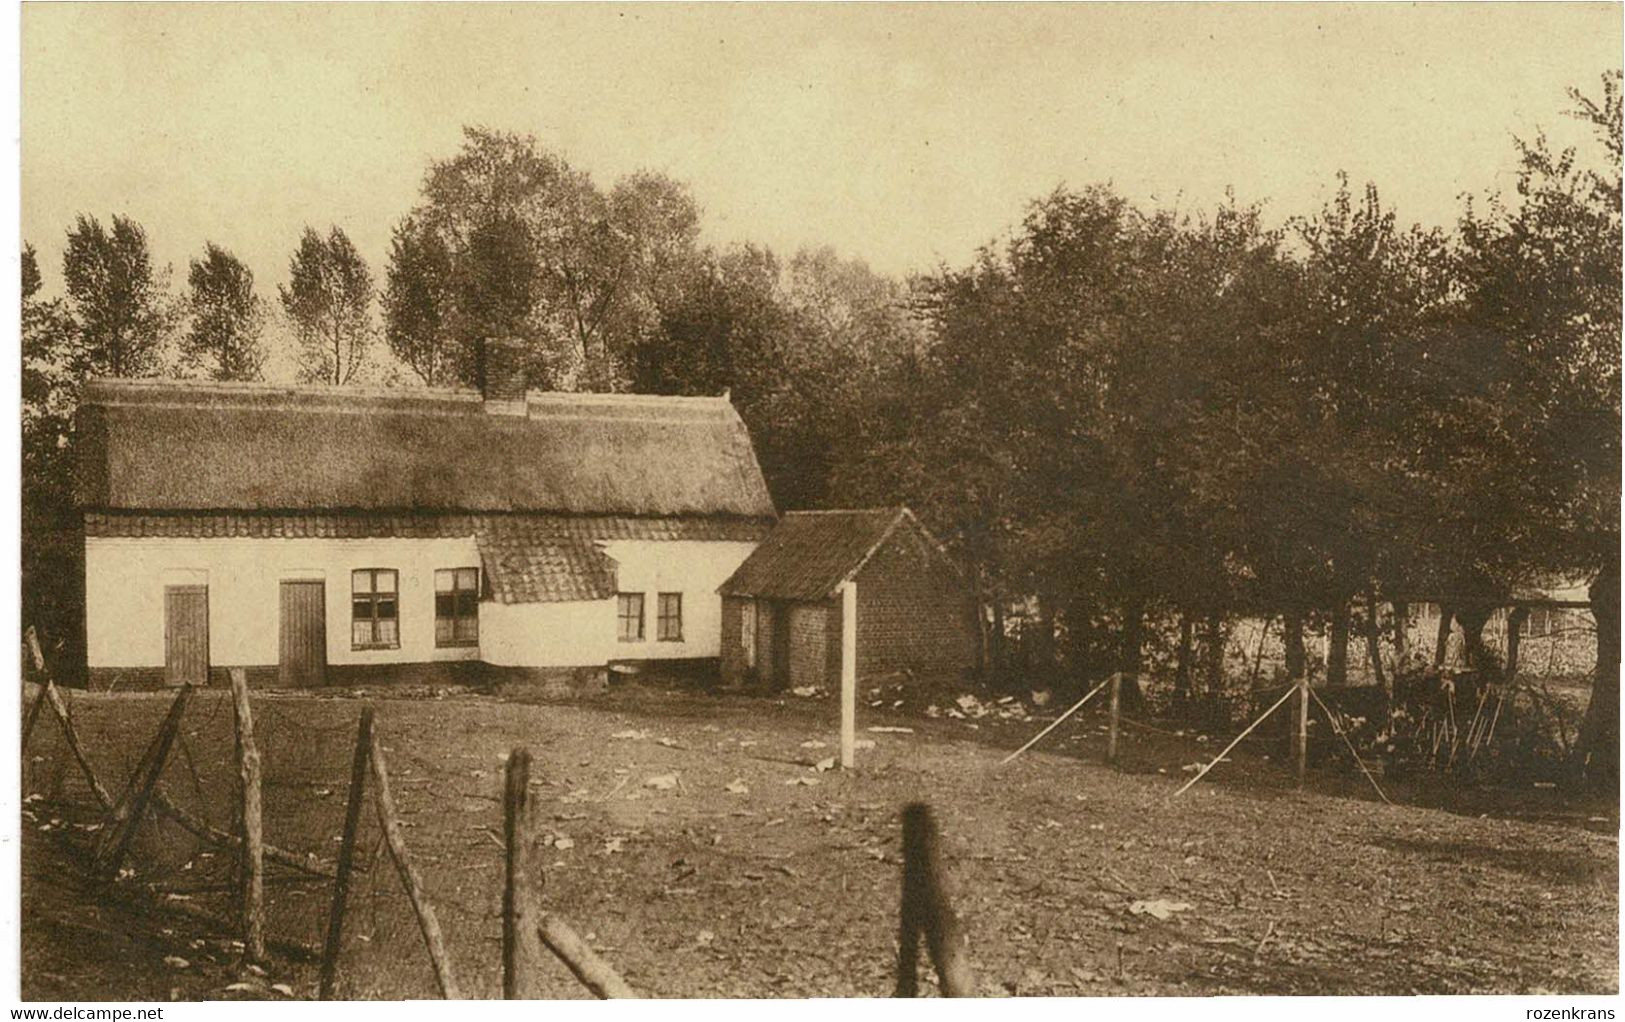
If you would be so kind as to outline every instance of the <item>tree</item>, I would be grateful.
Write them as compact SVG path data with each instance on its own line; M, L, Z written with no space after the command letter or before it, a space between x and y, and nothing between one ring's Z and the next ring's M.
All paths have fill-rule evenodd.
M369 269L345 233L335 225L324 238L308 226L290 263L290 283L279 288L280 301L292 325L300 348L300 372L302 380L340 385L353 382L364 368L374 331L372 320L373 285Z
M458 379L455 364L457 340L452 322L457 310L451 253L440 233L424 229L416 219L409 217L394 230L383 302L386 342L394 354L427 386L445 385Z
M37 627L53 661L52 668L66 675L79 660L75 653L82 633L82 543L77 527L71 447L76 378L71 369L79 343L79 330L63 300L41 298L42 280L33 246L25 245L22 255L21 307L22 401L21 438L21 600L23 623Z
M69 234L64 259L64 280L69 301L79 332L70 360L76 376L136 377L150 375L158 369L160 348L171 319L164 300L164 284L153 271L145 231L130 218L115 215L109 230L93 217L80 215Z
M540 148L533 137L467 127L461 152L431 165L424 182L423 199L410 218L418 230L434 233L449 254L455 288L438 299L441 321L454 323L459 378L473 384L477 361L472 354L491 328L527 338L533 353L532 376L546 376L554 386L607 390L624 388L630 378L627 363L632 347L658 330L663 307L678 298L676 289L696 260L698 212L685 187L661 175L642 171L621 180L607 193L557 155Z
M181 344L182 366L217 380L254 380L259 378L265 355L261 339L264 317L263 302L255 295L252 271L236 256L211 242L207 244L203 259L190 261L188 308L192 323Z
M1619 601L1621 381L1621 74L1606 75L1597 100L1571 89L1572 115L1593 128L1598 154L1584 163L1575 149L1554 152L1543 135L1519 144L1520 168L1514 203L1493 196L1484 213L1469 207L1460 227L1462 242L1458 270L1462 295L1449 363L1464 372L1479 401L1458 401L1457 434L1487 438L1461 460L1478 486L1463 487L1462 501L1476 501L1471 538L1478 552L1525 580L1556 573L1590 575L1599 655L1592 694L1576 750L1577 763L1594 784L1617 791L1619 777ZM1486 506L1503 513L1484 516Z

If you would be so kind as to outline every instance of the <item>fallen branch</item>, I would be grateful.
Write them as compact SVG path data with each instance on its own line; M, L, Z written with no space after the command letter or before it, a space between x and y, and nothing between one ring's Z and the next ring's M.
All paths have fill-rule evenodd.
M168 816L181 827L200 839L234 851L240 849L243 838L220 829L173 802L160 786L152 797L152 808ZM265 859L309 874L314 878L333 879L337 867L313 853L299 853L266 843L262 849Z
M553 914L543 912L537 921L537 932L543 944L557 956L580 982L599 999L634 999L640 997L619 975L615 970L587 945L563 919Z
M166 912L202 923L213 931L237 939L241 925L189 902L141 896L113 887L100 896L123 904L136 911ZM312 944L292 939L267 935L266 942L268 948L293 959L309 962L319 960L321 951Z

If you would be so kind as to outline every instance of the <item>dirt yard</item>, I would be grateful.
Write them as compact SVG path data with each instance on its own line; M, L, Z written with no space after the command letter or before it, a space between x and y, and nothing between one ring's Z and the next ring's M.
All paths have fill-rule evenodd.
M1188 764L1218 751L1191 736L1129 735L1123 769L1100 766L1099 720L1083 715L1008 767L998 762L1043 722L928 720L860 714L859 770L849 775L814 767L837 750L832 703L638 692L591 704L529 705L470 694L418 699L376 697L377 719L408 841L444 930L465 995L500 995L503 757L514 745L530 746L548 843L545 898L641 991L654 996L886 996L894 983L900 806L919 799L935 807L979 982L990 995L1597 993L1618 991L1618 809L1565 805L1553 791L1452 801L1454 811L1378 802L1362 778L1323 778L1302 794L1273 763L1238 755L1178 800L1169 801ZM48 716L38 726L25 819L23 993L26 998L314 996L316 968L279 956L262 975L238 969L234 945L188 921L121 910L73 872L96 815ZM359 697L267 694L255 700L265 766L266 837L279 846L336 857ZM341 969L341 994L367 998L434 997L433 973L369 811ZM230 699L214 691L197 693L164 785L169 794L229 828L233 777ZM121 889L225 912L223 863L167 824L144 829ZM167 708L166 697L73 695L71 707L99 773L118 791ZM273 935L319 944L329 889L275 873L267 889ZM550 996L584 995L560 965L544 977ZM1166 901L1166 920L1130 906ZM1438 805L1426 791L1393 794Z

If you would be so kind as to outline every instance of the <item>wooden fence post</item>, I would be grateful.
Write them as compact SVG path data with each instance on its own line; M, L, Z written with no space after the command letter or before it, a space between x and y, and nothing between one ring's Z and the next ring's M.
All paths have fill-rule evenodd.
M840 586L842 619L840 660L841 676L840 709L841 720L840 739L840 765L843 770L853 770L855 755L856 679L857 661L856 653L857 631L857 582L848 580Z
M372 741L374 710L370 705L362 709L352 765L344 831L342 837L320 973L319 996L321 1000L332 1000L338 959L341 948L343 922L354 856L355 842L364 796L364 791Z
M29 625L25 631L25 639L35 668L42 678L47 677L46 666L41 646L38 639L37 631L33 625Z
M46 682L41 682L39 691L30 705L23 722L19 745L21 760L20 768L22 784L22 795L27 796L30 792L31 767L28 751L31 734L46 700L47 691Z
M104 843L99 847L93 862L93 872L109 879L115 879L166 763L192 690L191 685L183 683L148 752L142 775L137 777L135 784L110 814Z
M1295 764L1297 785L1301 788L1306 781L1308 712L1310 696L1309 676L1307 670L1299 680L1299 693L1297 723L1295 739Z
M265 957L263 847L261 786L262 778L261 758L254 737L251 707L245 672L242 668L231 668L229 673L233 695L236 726L236 749L241 790L240 831L243 841L240 858L240 904L246 956L249 961L260 961Z
M529 779L532 758L528 749L516 746L510 753L506 764L504 798L505 883L503 905L503 995L505 999L528 999L536 997L533 984L542 956L536 928L537 909L531 872L533 825L529 792Z
M1122 673L1114 673L1110 681L1109 704L1109 727L1106 754L1106 763L1111 764L1117 763L1120 722Z
M105 811L112 810L116 802L97 776L85 753L74 726L67 706L55 686L48 679L45 684L45 697L62 728L65 742L84 775L92 793Z
M928 806L916 802L903 808L903 880L897 997L917 997L917 957L919 937L923 933L928 953L938 973L940 989L944 997L975 996L975 979L963 955L964 938L950 903L946 872L941 862L937 828Z
M404 890L413 907L434 968L438 985L444 999L461 999L462 995L456 983L437 918L425 894L421 880L409 857L388 784L387 768L376 732L372 736L370 755L373 778L375 785L374 801L388 849L400 875Z

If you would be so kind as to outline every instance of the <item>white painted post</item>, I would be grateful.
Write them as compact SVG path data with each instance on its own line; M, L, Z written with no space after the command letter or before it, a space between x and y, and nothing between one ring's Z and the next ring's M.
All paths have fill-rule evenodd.
M851 770L854 765L855 739L857 602L857 585L855 581L847 581L841 587L842 617L841 642L841 710L840 760L842 770Z

